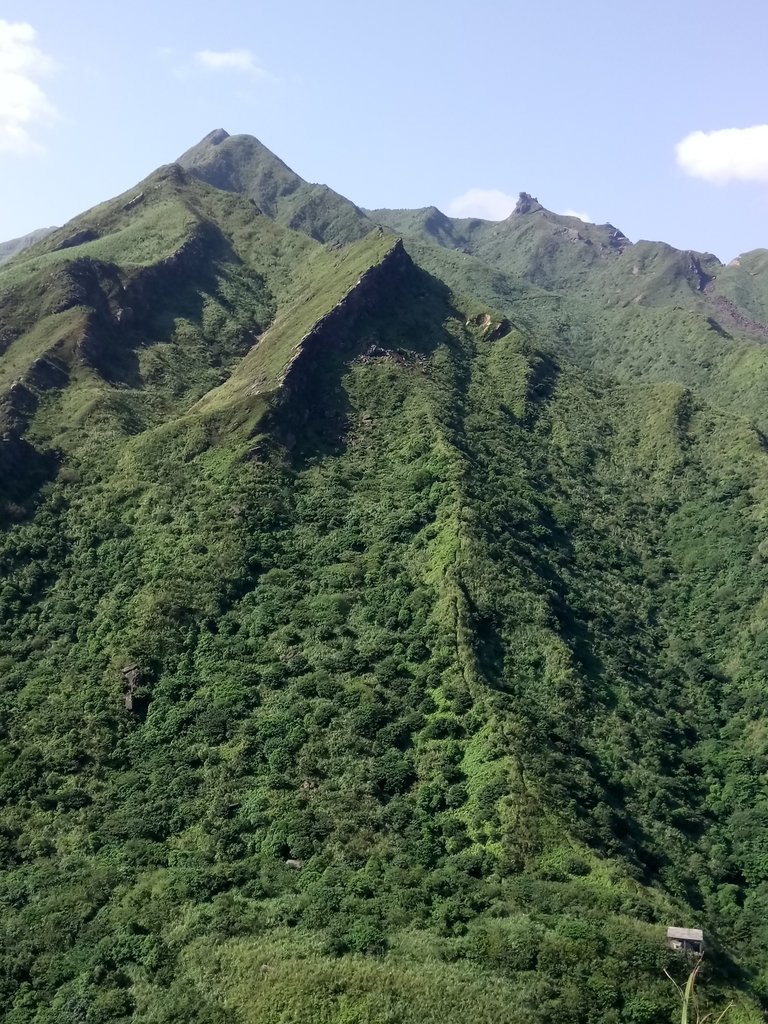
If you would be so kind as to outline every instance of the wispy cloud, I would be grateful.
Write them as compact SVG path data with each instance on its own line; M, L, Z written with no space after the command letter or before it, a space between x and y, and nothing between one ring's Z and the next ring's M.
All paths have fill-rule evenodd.
M271 77L267 71L262 67L252 52L247 49L234 49L225 51L203 50L194 53L194 62L198 67L211 72L230 72L249 75L257 78L266 79Z
M22 155L41 151L42 147L32 137L30 129L35 125L54 115L56 110L40 84L40 80L52 73L55 67L54 61L37 47L37 31L28 23L0 20L0 152Z
M469 217L475 217L491 220L503 220L511 214L517 202L517 196L513 196L497 189L488 189L472 188L448 202L447 213L451 216L460 218Z
M745 128L727 128L709 132L695 131L684 138L675 147L677 163L686 174L712 183L723 184L734 181L768 182L768 123Z
M578 211L571 209L567 209L562 211L561 215L564 216L574 217L579 219L586 223L593 223L592 217L588 212Z

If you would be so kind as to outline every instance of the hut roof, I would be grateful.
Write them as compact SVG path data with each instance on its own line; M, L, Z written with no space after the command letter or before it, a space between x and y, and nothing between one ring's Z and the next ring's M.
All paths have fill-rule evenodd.
M674 939L703 942L703 931L699 929L674 927L667 928L667 938Z

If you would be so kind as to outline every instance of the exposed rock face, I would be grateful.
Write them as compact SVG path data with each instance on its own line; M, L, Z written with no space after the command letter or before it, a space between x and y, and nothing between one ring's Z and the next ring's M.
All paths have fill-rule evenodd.
M131 210L144 201L144 195L146 195L142 192L136 195L131 199L123 205L122 209L126 211Z
M40 450L24 438L29 423L37 410L41 393L52 388L65 386L69 375L69 367L52 349L36 359L20 378L14 381L0 397L0 519L9 512L9 502L23 505L41 485L56 473L59 460L57 453L50 450Z
M137 665L132 663L123 668L122 672L124 691L124 703L126 710L133 711L134 703L135 691L141 680L141 673Z
M703 291L713 278L704 271L700 259L697 254L693 252L687 253L689 261L688 266L689 276L696 289L700 292Z
M545 209L536 198L525 192L520 192L518 200L511 216L533 213Z
M143 720L146 716L150 700L150 694L142 687L143 677L141 670L137 664L131 663L123 668L121 673L123 682L124 698L124 708Z
M26 374L25 379L28 384L39 391L52 389L65 386L69 377L69 370L65 362L53 352L49 352L35 360Z
M92 229L85 229L76 232L62 241L55 249L61 250L78 246L94 240L99 237L97 232Z
M493 342L499 340L510 332L511 327L510 321L506 318L502 318L491 325L486 335L486 339L490 342Z
M472 319L467 321L468 326L471 322L477 327L481 327L483 336L487 341L492 342L498 340L508 334L511 329L511 322L505 317L498 319L494 319L489 312L483 314L479 314Z
M120 305L138 309L148 304L160 294L169 291L196 275L207 263L208 256L213 248L221 248L223 240L219 231L212 225L200 224L192 234L178 249L161 261L143 268L124 285Z
M2 499L15 503L23 503L48 479L55 474L59 462L54 451L41 451L28 442L23 435L38 406L38 395L33 384L43 391L49 378L58 375L58 368L44 356L35 362L24 380L16 380L0 399L0 520L9 513L10 506L2 503Z
M27 420L34 412L37 406L37 397L27 384L22 380L16 380L2 397L2 402L0 406L5 424L12 429L20 430L25 424Z
M627 247L633 245L630 240L623 232L616 228L612 224L608 223L604 226L612 231L607 244L610 249L615 250L620 253Z
M110 264L81 257L65 264L52 276L47 292L48 302L42 311L46 314L54 314L64 312L77 306L89 307L100 314L109 315L110 299L120 293L122 285L117 268Z

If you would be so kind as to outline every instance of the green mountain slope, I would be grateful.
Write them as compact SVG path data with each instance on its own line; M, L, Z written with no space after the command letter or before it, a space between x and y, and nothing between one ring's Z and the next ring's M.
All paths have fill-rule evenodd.
M768 429L763 396L768 385L768 322L762 301L768 274L760 251L743 256L726 269L713 255L679 251L663 243L631 242L611 225L595 226L551 213L524 193L514 213L504 222L452 220L436 211L370 211L371 218L404 235L420 262L464 295L475 297L542 339L542 343L588 369L629 381L673 381L696 388L719 408L750 417L764 432Z
M471 254L505 273L525 279L547 290L584 293L598 297L604 305L632 303L666 305L690 299L691 295L702 291L723 266L713 255L679 251L663 243L640 242L633 245L623 233L610 224L600 225L588 224L577 218L551 213L527 193L522 193L513 212L505 221L494 222L477 219L451 220L434 208L418 211L370 211L371 219L408 236Z
M711 326L710 297L655 265L686 266L674 249L611 248L608 228L585 228L598 255L586 257L550 214L505 235L414 212L405 242L379 229L329 246L286 226L282 201L303 186L258 142L214 134L184 158L60 229L0 270L0 498L0 597L2 1009L10 1024L85 1022L484 1021L662 1024L680 1011L664 967L682 981L688 964L663 945L668 924L703 926L707 935L702 1007L756 1023L768 1001L764 820L768 460L762 431L762 348L751 334ZM597 299L633 253L648 281L643 302ZM733 315L758 320L759 272L742 294L736 269L716 279ZM220 179L217 152L242 176ZM430 217L442 239L415 238ZM519 268L541 261L541 282ZM697 305L676 305L687 287ZM473 236L482 254L461 251Z
M742 318L746 320L745 326L750 327L750 320L759 322L761 328L768 322L768 250L761 249L746 253L731 262L718 276L714 290L716 295L715 302L738 320Z
M217 129L180 157L178 163L195 176L219 188L240 193L252 199L262 211L288 227L301 231L322 242L347 242L364 237L374 226L357 206L325 185L307 183L252 136L230 136L221 129Z

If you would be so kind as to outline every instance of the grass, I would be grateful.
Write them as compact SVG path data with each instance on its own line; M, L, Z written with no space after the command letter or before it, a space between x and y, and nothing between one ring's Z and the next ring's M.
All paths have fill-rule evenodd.
M0 361L0 388L6 388L23 375L37 359L49 353L66 355L70 356L85 327L86 317L84 310L79 307L38 320L34 327L10 345L4 352Z

